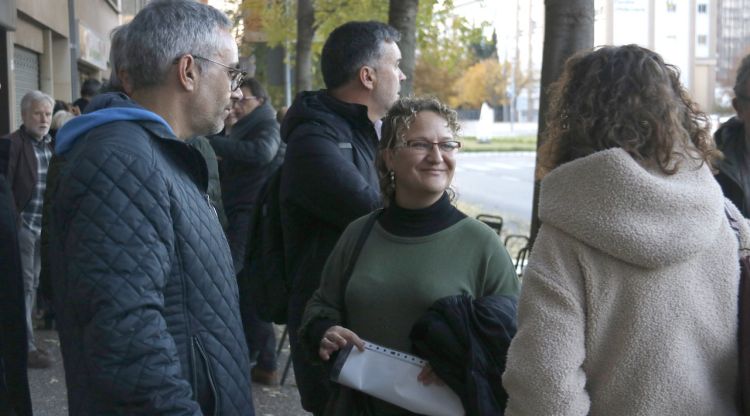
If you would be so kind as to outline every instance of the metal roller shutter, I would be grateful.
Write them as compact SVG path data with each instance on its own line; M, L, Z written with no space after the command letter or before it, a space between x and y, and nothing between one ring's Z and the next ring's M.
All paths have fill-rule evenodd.
M14 69L15 91L15 100L16 104L15 113L16 125L20 126L22 123L20 106L22 97L28 92L34 90L38 90L40 85L39 78L39 55L32 51L15 45L14 50Z

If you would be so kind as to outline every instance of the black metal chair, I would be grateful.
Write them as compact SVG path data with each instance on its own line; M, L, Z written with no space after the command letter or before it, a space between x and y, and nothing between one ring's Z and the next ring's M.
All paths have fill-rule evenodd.
M514 266L516 271L519 278L522 277L523 271L525 269L530 251L530 241L528 236L517 234L511 234L506 236L504 240L504 245L507 249L509 247L509 243L516 241L513 245L523 244L521 248L518 251L514 260Z
M291 349L290 349L279 384L283 386L285 382L292 363ZM279 357L281 352L288 337L288 329L285 325L276 350L277 357Z
M494 230L500 237L502 229L504 221L502 217L497 215L485 214L480 214L476 216L476 219L484 223Z

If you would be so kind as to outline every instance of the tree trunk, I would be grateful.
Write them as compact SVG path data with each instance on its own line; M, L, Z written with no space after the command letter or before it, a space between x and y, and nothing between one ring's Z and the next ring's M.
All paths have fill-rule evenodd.
M401 84L401 96L410 95L413 91L413 79L415 64L416 34L416 30L415 26L418 8L418 0L390 0L389 9L389 24L398 30L401 35L400 41L398 43L402 56L400 67L407 78Z
M311 0L298 0L297 19L297 36L296 55L295 78L295 92L307 91L312 89L312 43L315 31L314 25L315 21L313 5Z
M563 70L565 61L576 52L593 47L594 35L594 0L545 0L545 29L541 81L541 92L538 125L538 135L537 150L543 144L544 132L546 128L546 115L549 105L549 98L546 93L550 84L559 78ZM533 206L531 230L531 244L533 244L541 224L538 217L538 212L540 181L536 174L534 187ZM539 152L537 152L537 174L539 171Z

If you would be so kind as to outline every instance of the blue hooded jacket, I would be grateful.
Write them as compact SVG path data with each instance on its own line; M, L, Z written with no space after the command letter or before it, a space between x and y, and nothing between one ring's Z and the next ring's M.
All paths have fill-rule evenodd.
M227 242L213 207L206 197L208 178L205 161L199 152L175 136L173 131L161 117L142 108L121 93L95 97L86 109L92 111L69 122L58 133L57 156L63 159L56 185L50 188L49 257L55 307L63 356L70 414L82 416L109 414L184 416L191 415L253 416L249 356L240 317L237 283Z
M99 126L116 121L152 121L163 125L173 137L174 132L167 122L159 115L140 106L123 93L108 93L98 95L88 104L86 113L78 117L73 118L58 131L55 142L55 154L63 155L71 149L79 137L83 136L89 131Z

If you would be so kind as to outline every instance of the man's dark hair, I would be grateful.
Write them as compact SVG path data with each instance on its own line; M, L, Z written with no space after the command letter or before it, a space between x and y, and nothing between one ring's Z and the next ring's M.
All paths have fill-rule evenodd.
M94 96L98 94L101 87L101 82L95 79L86 79L82 84L80 92L82 97L90 97Z
M383 42L397 42L401 39L399 32L394 28L382 22L369 21L365 22L348 22L338 27L330 34L323 47L321 58L321 68L326 88L334 89L356 77L359 70L363 65L373 65L380 57Z
M248 77L243 79L242 83L240 84L240 88L248 88L256 98L260 100L262 99L263 103L268 102L268 94L266 90L260 82L256 79L252 77Z

